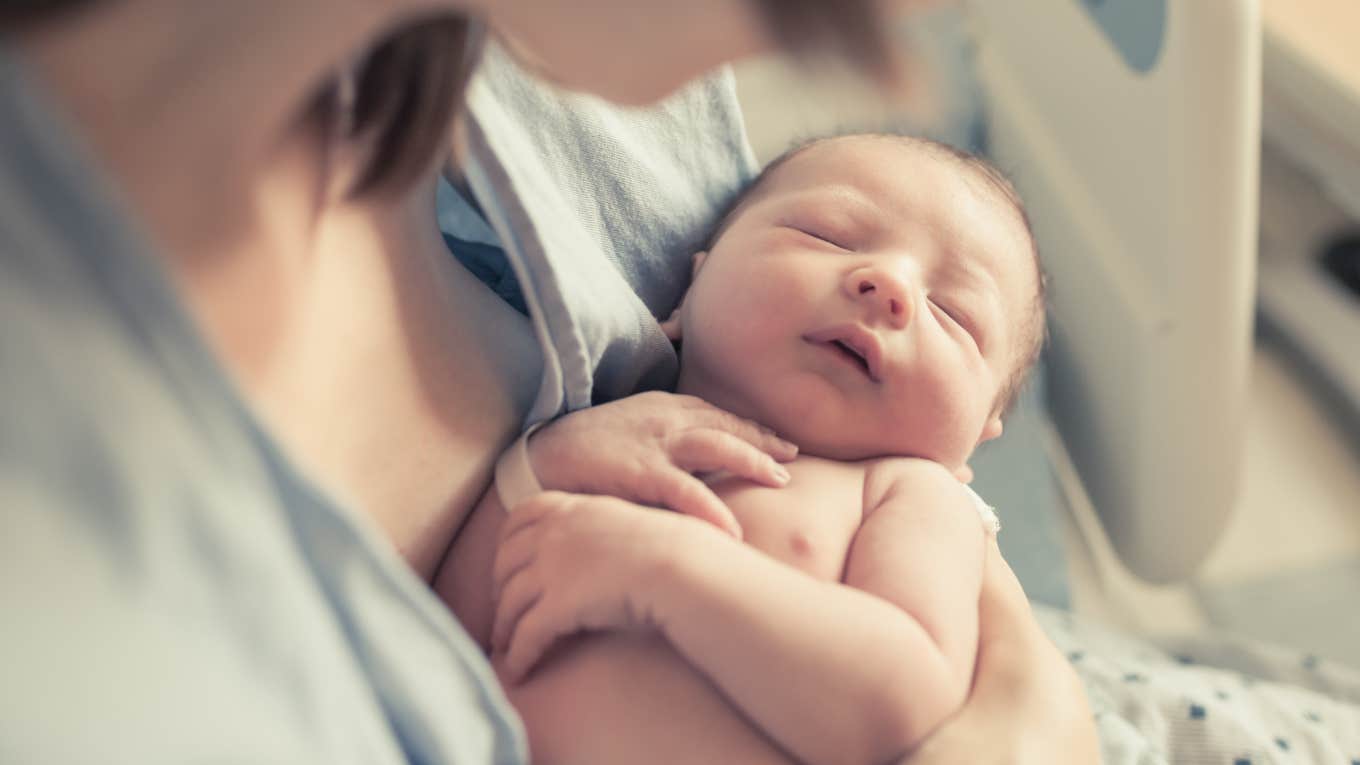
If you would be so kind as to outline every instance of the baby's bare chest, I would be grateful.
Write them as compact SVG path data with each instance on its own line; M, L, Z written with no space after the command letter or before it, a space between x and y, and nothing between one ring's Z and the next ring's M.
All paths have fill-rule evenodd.
M820 579L839 581L854 537L864 518L864 481L867 467L861 463L842 463L810 457L801 457L786 466L792 475L790 483L782 489L771 489L740 480L725 479L712 482L712 488L729 506L742 526L745 542L769 555Z

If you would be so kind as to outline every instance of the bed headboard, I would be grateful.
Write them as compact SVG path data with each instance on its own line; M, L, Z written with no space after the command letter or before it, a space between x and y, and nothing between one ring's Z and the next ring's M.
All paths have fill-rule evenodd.
M1201 562L1223 529L1234 505L1241 454L1253 314L1259 149L1260 28L1258 0L971 0L980 75L986 95L990 153L1014 177L1032 215L1050 285L1049 398L1054 420L1114 547L1130 570L1149 581L1166 582L1185 578Z

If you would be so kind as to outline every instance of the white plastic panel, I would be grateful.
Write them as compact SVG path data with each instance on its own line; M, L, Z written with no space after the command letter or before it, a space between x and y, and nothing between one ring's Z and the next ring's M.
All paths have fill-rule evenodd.
M1252 325L1260 118L1260 20L1257 0L1171 0L1166 4L1161 45L1154 65L1138 72L1114 46L1083 0L975 0L970 4L979 40L979 68L987 93L991 145L999 165L1013 175L1033 217L1051 287L1050 400L1055 420L1115 548L1131 571L1152 582L1185 579L1202 561L1229 518L1237 488Z

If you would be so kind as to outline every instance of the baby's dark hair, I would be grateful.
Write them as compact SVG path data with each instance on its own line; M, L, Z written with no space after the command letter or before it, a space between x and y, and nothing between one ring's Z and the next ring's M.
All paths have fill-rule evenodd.
M1021 319L1021 342L1012 372L999 391L995 409L1003 415L1011 410L1032 368L1037 362L1047 339L1046 312L1047 277L1040 261L1038 247L1027 211L1012 182L1001 170L980 156L939 141L923 137L886 133L852 133L811 139L801 142L767 164L755 178L730 201L706 242L705 249L711 249L748 201L752 200L776 170L794 158L814 148L841 140L874 139L893 141L934 153L939 157L957 162L960 167L975 174L1000 195L1018 215L1027 234L1035 273L1036 290L1028 311Z

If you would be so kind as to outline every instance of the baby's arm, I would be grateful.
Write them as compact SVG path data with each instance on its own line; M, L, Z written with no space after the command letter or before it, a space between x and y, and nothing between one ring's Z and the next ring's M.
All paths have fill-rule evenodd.
M664 634L674 647L757 725L801 761L812 763L879 763L903 754L960 706L968 688L977 629L977 601L984 541L980 523L960 485L943 469L929 463L902 461L876 471L866 489L869 513L852 546L844 584L819 580L700 524L672 515L626 514L581 498L570 512L545 510L543 519L511 515L511 523L531 527L544 522L557 527L524 534L509 529L502 552L516 577L533 576L537 584L515 586L533 605L500 604L513 616L498 619L499 642L509 639L508 663L524 668L525 655L515 644L542 645L544 633L563 634L581 628L652 627ZM570 516L579 512L617 516L608 526L629 525L627 533L604 533L605 526ZM513 538L539 538L534 555L514 549ZM527 557L547 561L540 573L522 562ZM619 540L618 550L606 550L610 538Z
M663 630L681 652L718 684L771 735L807 762L881 762L904 753L958 708L967 695L976 647L978 596L985 539L977 515L958 481L937 464L896 459L873 469L865 488L866 517L851 546L842 585L814 580L769 559L748 559L695 572L701 585L684 589Z
M932 729L962 704L971 685L976 658L979 629L979 601L988 537L969 490L938 463L900 459L881 462L867 475L865 496L867 518L853 541L843 580L847 585L882 597L913 617L930 638L934 648L928 659L943 670L931 675L942 683L935 699L907 699L923 733Z

